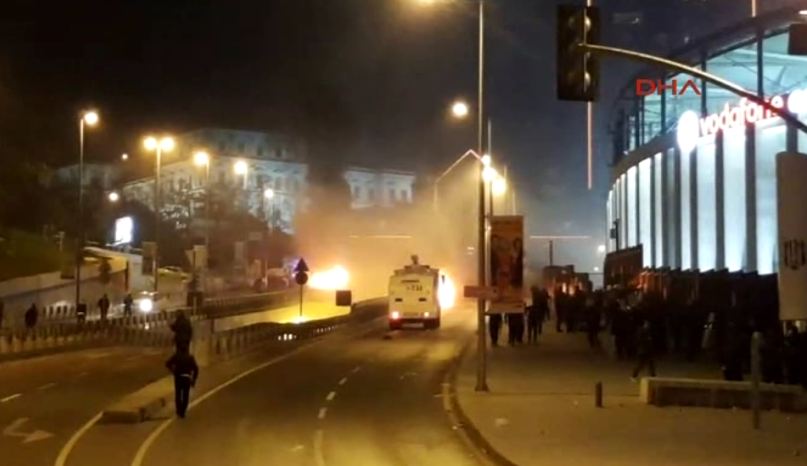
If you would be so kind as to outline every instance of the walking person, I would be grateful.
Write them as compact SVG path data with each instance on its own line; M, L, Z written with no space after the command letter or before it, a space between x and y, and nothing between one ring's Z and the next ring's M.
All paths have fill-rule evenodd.
M190 390L195 384L199 373L199 369L196 360L185 348L177 350L173 356L166 362L166 368L174 375L175 395L175 403L176 413L179 418L185 418L190 396Z
M650 322L645 319L637 334L636 341L637 357L638 361L631 378L634 382L643 369L647 368L650 376L655 378L656 374L655 362L654 359L653 342L651 333Z
M170 328L174 333L174 339L176 350L179 352L183 350L188 353L192 337L192 325L189 319L185 315L183 310L177 311L175 321L171 324Z
M131 317L132 313L133 305L133 299L131 293L127 294L123 301L123 307L124 317Z
M586 308L586 328L587 338L590 348L595 349L599 349L601 346L599 339L600 324L601 318L602 294L597 293L593 301Z
M100 298L98 302L98 306L100 313L100 318L103 323L107 320L108 313L110 306L110 301L107 294L105 292L104 295Z
M523 343L524 319L524 314L520 312L518 313L511 313L507 314L508 332L508 341L511 346L514 346L519 343Z
M566 318L567 296L562 289L559 287L557 287L554 295L555 317L556 321L555 323L556 331L559 333L563 332L561 326Z
M38 321L38 316L39 312L37 307L35 303L32 304L26 311L24 315L25 324L27 329L29 330L33 329L36 325Z
M491 343L493 347L497 347L498 343L499 335L502 322L502 314L491 314L489 317L489 332Z

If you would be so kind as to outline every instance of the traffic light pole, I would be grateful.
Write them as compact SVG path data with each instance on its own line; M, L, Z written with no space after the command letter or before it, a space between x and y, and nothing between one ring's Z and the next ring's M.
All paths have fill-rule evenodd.
M776 115L803 132L807 134L807 126L796 117L784 109L776 107L756 94L745 89L727 80L682 63L656 56L635 51L600 45L582 43L577 45L592 54L608 56L615 56L658 65L697 77L757 104Z

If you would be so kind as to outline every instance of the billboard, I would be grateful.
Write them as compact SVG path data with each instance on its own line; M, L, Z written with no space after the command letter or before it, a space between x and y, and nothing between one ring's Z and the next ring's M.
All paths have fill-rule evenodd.
M491 220L490 249L489 261L491 286L497 290L497 296L492 300L489 312L498 313L523 313L525 307L524 298L524 224L522 216L493 216Z
M126 216L117 219L115 222L114 245L118 245L131 244L133 239L134 222L132 217Z
M804 206L803 194L804 190L804 180L807 180L807 155L792 153L779 153L777 157L776 167L777 174L778 226L778 256L780 320L802 320L807 319L807 242L807 210Z

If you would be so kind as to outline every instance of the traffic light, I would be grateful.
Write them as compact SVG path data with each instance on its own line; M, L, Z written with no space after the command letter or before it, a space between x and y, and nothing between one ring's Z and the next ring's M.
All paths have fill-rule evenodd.
M600 17L598 8L568 5L559 5L557 12L557 95L560 100L581 101L593 101L597 99L599 82L599 67L597 59L590 53L578 46L582 44L595 44L599 42Z
M789 28L789 38L788 53L791 55L796 55L803 56L807 55L807 23L792 23Z

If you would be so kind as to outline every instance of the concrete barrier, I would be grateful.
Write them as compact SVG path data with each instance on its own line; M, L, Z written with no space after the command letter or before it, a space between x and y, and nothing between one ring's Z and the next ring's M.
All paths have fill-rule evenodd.
M641 379L640 393L641 398L645 403L658 406L690 406L720 408L749 408L750 404L751 383L742 381L728 381L708 379L665 378L659 377L646 377ZM763 383L760 387L761 408L769 410L774 409L787 412L802 412L807 411L807 392L801 386Z

